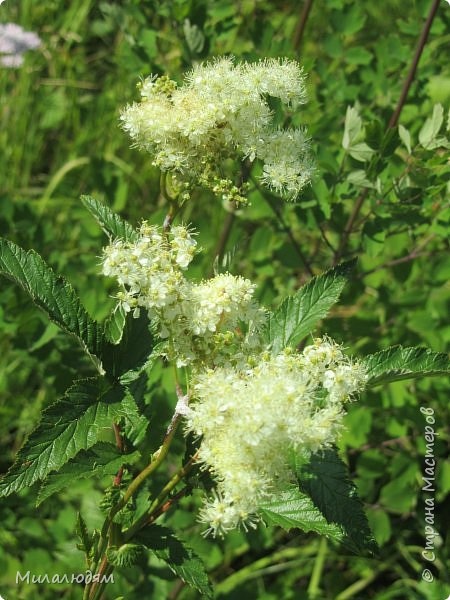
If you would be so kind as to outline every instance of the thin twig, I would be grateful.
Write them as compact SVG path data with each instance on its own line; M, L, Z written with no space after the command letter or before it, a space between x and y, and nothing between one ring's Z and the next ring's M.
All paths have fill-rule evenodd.
M424 256L428 256L432 254L431 252L422 252L423 248L431 241L435 238L435 234L430 234L415 248L407 255L387 262L383 264L373 268L359 275L361 279L371 274L380 270L394 266L400 264L406 263L411 261L419 257Z
M291 229L285 221L281 211L277 205L273 202L271 198L265 196L265 199L277 217L283 230L288 236L294 248L302 262L305 268L310 276L314 276L314 273L310 264L308 260L299 245L293 234Z
M282 229L288 236L295 250L303 264L305 268L310 276L314 276L314 273L310 264L300 247L298 243L293 234L291 229L286 222L279 207L261 188L256 180L253 177L252 180L264 199L270 207L278 219Z
M389 122L388 129L394 128L397 125L398 121L416 72L419 61L425 45L435 16L440 2L440 0L434 0L431 7L430 11L426 20L419 39L415 54L406 79L404 83L402 91L395 110Z
M293 42L294 51L298 51L299 47L300 47L303 36L310 11L313 1L314 0L306 0L303 7L295 32Z
M325 243L333 253L336 252L336 248L332 245L328 238L324 229L321 224L317 219L316 223L319 229L322 238Z
M123 440L121 436L121 432L119 424L113 423L113 427L115 436L116 444L118 449L121 453L124 451L124 447Z
M342 236L337 250L334 256L333 264L336 265L341 258L344 252L347 245L348 240L353 230L353 227L356 219L368 194L369 188L364 188L361 192L356 202L345 226L344 231Z
M396 126L403 108L417 69L418 64L420 59L431 28L432 23L438 8L439 0L433 0L431 8L422 30L414 56L399 99L395 110L391 117L387 128L388 130ZM344 252L353 228L354 223L360 211L369 192L369 188L364 188L361 192L356 202L346 225L337 251L334 257L334 264L337 264Z

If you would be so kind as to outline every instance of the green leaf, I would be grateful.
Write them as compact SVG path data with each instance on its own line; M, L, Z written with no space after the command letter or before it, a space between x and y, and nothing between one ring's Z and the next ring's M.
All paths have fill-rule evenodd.
M191 23L189 19L185 19L183 26L183 30L187 45L190 51L195 54L200 54L204 48L205 42L205 37L204 35L197 25Z
M212 589L203 563L190 547L174 535L170 529L156 525L152 525L146 529L139 532L136 537L136 541L143 544L160 559L164 561L175 574L187 584L196 589L202 594L208 598L213 598Z
M145 311L141 311L141 315L137 318L133 317L132 313L127 313L122 333L121 339L119 344L113 344L105 345L102 355L104 369L115 378L125 376L124 380L128 382L137 378L144 368L153 352L156 352L159 346L155 347L154 338L150 329L150 322Z
M113 344L118 344L122 339L123 334L126 322L127 314L124 309L122 303L119 302L112 311L108 317L104 324L104 334L107 341Z
M347 466L340 458L335 449L328 449L320 453L313 455L307 465L301 464L296 470L297 479L301 490L310 496L314 504L324 516L329 523L333 523L342 528L344 535L341 542L352 551L361 554L368 552L372 554L377 553L377 546L365 515L362 503L357 494L356 487L350 479Z
M412 151L411 144L411 137L410 133L404 126L400 124L398 128L399 137L405 146L408 151L410 155Z
M145 438L149 424L149 419L141 412L142 406L142 402L136 396L133 389L135 383L139 383L142 377L142 386L138 386L144 388L143 392L145 392L147 378L143 372L139 378L132 381L129 387L127 387L127 393L123 401L123 405L126 411L126 415L124 427L124 432L126 436L134 446L138 446Z
M96 444L102 429L111 427L113 421L125 414L121 402L125 392L122 386L107 387L103 377L81 380L69 388L63 398L43 411L40 423L30 435L18 454L15 463L0 482L0 497L9 495L33 484L37 481L45 478L51 471L59 469L82 450L86 450Z
M433 143L438 134L441 127L443 123L444 118L443 113L443 106L440 104L436 104L434 107L432 116L426 120L423 126L419 132L419 141L422 146L427 149L432 149Z
M144 554L146 550L145 546L136 544L127 543L119 547L110 547L107 551L107 559L112 565L120 567L129 567L137 563Z
M367 177L365 170L358 169L349 173L346 179L351 184L357 187L366 187L376 189L376 185L370 181Z
M77 513L76 533L80 540L80 544L77 545L78 549L82 550L87 556L91 550L92 544L92 540L89 534L87 526L80 512Z
M267 502L260 506L260 512L267 524L279 526L286 530L294 528L299 528L306 532L312 531L325 536L336 541L342 541L344 537L344 530L338 525L333 523L329 523L307 495L303 494L298 488L292 487L282 492L273 500Z
M356 108L348 106L346 114L342 144L343 148L347 150L352 146L358 138L361 132L362 126L362 121L360 117Z
M51 321L58 325L62 330L76 337L86 351L93 356L100 357L103 342L101 328L88 314L71 285L53 271L37 253L32 250L27 252L10 241L0 238L0 273L19 285L31 298L35 304L45 312Z
M95 218L105 233L112 239L120 238L126 241L136 241L138 237L136 230L128 223L104 204L89 196L81 196L81 200L83 204Z
M364 142L360 142L348 148L348 151L351 157L360 162L367 162L371 158L375 151L371 148Z
M376 150L380 149L385 133L385 129L383 124L377 119L368 123L365 127L365 140L370 147Z
M36 504L39 505L51 495L68 486L75 480L84 478L97 477L102 477L108 475L115 475L120 468L125 464L134 464L140 457L140 453L137 451L127 454L121 454L115 445L104 442L100 442L88 450L82 450L73 458L59 469L59 471L52 473L45 479L40 488Z
M425 348L415 347L404 348L400 346L394 346L381 351L375 354L366 356L362 361L366 367L368 375L368 381L366 385L370 387L380 384L389 383L395 381L446 374L450 372L450 362L448 356L443 353L437 353Z
M371 62L372 58L372 54L368 50L363 47L359 46L360 47L354 47L347 49L344 56L346 61L350 64L358 64L367 65Z
M341 264L312 279L293 295L286 298L275 312L270 315L265 334L268 343L272 343L272 350L274 354L289 346L294 347L314 329L320 319L325 317L332 305L336 303L356 263L356 259Z
M400 139L398 131L396 128L389 128L385 133L383 137L380 149L380 157L389 157L393 154L399 143Z

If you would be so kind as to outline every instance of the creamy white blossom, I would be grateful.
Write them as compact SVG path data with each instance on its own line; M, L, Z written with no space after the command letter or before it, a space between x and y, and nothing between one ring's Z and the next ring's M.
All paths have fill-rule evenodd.
M255 286L249 280L226 273L196 284L188 279L183 274L196 253L196 242L191 231L181 225L175 226L165 235L160 228L143 222L136 241L128 242L118 239L105 248L103 258L103 275L115 277L121 288L117 296L126 312L133 311L134 316L138 317L141 308L146 309L149 316L158 327L159 335L168 341L168 357L176 360L179 367L193 362L215 364L244 362L257 344L256 332L265 318L265 311L258 306L254 299ZM244 324L245 332L239 329L240 324Z
M197 65L185 76L184 85L180 86L166 77L149 76L141 85L141 101L126 108L121 115L122 125L138 147L151 152L153 163L163 171L171 171L210 188L217 193L221 178L220 167L226 158L260 160L263 164L262 182L275 191L293 199L310 180L313 168L309 152L309 141L304 131L299 129L277 129L273 127L271 110L267 101L268 97L278 98L289 109L294 110L305 101L304 75L298 63L292 60L265 59L255 63L235 63L229 58L221 58L209 63ZM233 199L240 199L241 190L237 190ZM228 179L228 187L233 188L233 182Z
M360 365L345 357L340 347L329 339L318 340L299 354L285 351L275 356L261 355L255 366L238 369L230 367L211 369L196 376L192 392L193 399L186 418L186 430L202 438L200 458L217 482L217 490L204 506L199 518L209 525L209 532L222 534L242 524L252 525L257 519L258 506L272 497L290 481L291 475L288 463L288 453L293 450L306 455L328 446L335 441L343 426L343 403L360 390L365 382L365 369Z

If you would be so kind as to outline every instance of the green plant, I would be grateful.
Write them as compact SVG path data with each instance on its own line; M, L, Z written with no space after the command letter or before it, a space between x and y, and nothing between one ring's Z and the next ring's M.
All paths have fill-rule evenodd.
M74 381L61 400L47 408L0 485L2 497L39 483L38 504L77 478L114 475L113 484L106 489L101 506L106 515L102 527L89 532L81 513L78 517L78 532L89 575L85 579L84 598L99 599L114 569L132 567L149 551L162 560L184 581L206 596L213 594L202 562L174 531L153 523L184 497L199 489L210 498L198 514L214 536L239 527L252 528L262 519L266 524L317 532L361 554L376 552L376 544L346 466L333 446L340 434L343 416L342 404L361 390L389 382L448 373L448 356L420 348L391 347L354 362L345 357L339 345L324 337L305 347L306 339L338 299L354 268L354 261L341 264L312 279L268 314L255 302L252 282L223 272L197 284L182 274L194 257L196 244L188 228L174 223L198 185L208 187L235 205L246 200L244 184L259 172L245 161L240 167L241 186L235 188L232 178L241 159L262 159L266 170L261 177L277 190L295 194L309 178L310 163L303 137L294 130L259 131L257 120L267 125L266 94L290 106L296 93L302 97L302 79L282 69L298 69L295 63L262 62L262 74L245 67L238 73L227 60L213 65L194 69L189 81L196 83L201 75L204 89L188 88L187 96L180 95L179 106L191 105L184 122L170 119L158 136L147 112L149 98L176 105L176 87L166 79L150 79L143 93L143 108L133 107L124 114L125 125L168 175L162 176L160 191L170 208L160 228L144 221L138 230L90 196L82 200L111 240L102 257L104 274L115 277L122 288L116 306L102 325L92 319L70 285L50 269L39 255L2 239L0 249L0 272L16 282L58 327L76 338L92 365L92 376ZM394 136L373 126L368 143L358 141L362 123L355 109L348 110L343 145L346 154L369 164L361 182L368 190L393 148ZM159 446L150 450L148 440L153 433L146 407L146 384L160 361L172 367L177 404ZM179 424L185 418L186 450L180 466L164 480L153 477L169 455ZM445 147L446 139L437 137L443 122L439 106L418 135L423 148ZM237 81L235 94L254 94L253 104L229 105L229 77ZM296 140L297 163L290 158L289 140ZM340 257L349 236L346 228L335 258ZM204 90L217 94L217 104L212 105ZM266 135L264 151L254 143ZM273 75L273 86L267 87L267 75ZM161 150L163 134L170 140ZM410 139L400 130L407 147ZM241 137L246 126L250 133Z

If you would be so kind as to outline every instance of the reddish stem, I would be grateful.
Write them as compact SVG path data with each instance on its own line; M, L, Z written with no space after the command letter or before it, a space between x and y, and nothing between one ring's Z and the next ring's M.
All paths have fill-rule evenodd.
M424 24L410 68L402 89L402 91L395 110L390 119L387 129L394 128L397 124L416 72L418 64L420 59L432 25L440 0L433 0L428 16ZM344 252L349 238L352 232L355 221L361 209L368 194L368 188L364 188L361 192L356 202L346 225L337 251L334 257L334 264L338 263Z

